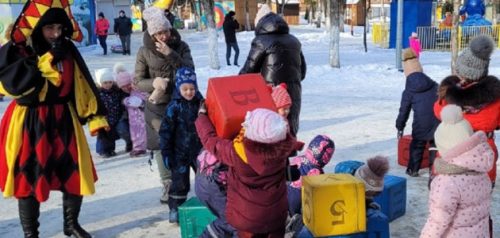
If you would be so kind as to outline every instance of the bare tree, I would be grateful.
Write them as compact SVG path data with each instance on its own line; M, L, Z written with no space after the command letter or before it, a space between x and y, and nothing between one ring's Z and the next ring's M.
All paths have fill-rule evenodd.
M364 21L365 21L363 29L363 43L365 51L366 53L367 51L367 25L369 24L368 17L368 13L370 10L371 5L371 1L369 0L364 0L363 5L364 3Z
M324 0L323 1L325 21L325 24L327 29L331 29L331 16L330 11L332 3L332 1Z
M497 8L498 3L499 5L499 1L497 0L493 0L492 3L493 20L493 24L495 25L498 24L498 20L497 20L498 18L497 13L498 15Z
M214 0L202 0L203 7L204 9L207 22L207 27L209 36L208 37L209 60L209 65L211 69L220 69L220 63L218 55L218 42L217 31L214 16Z
M385 26L386 20L386 13L384 3L385 5L385 0L382 0L381 7L381 11L382 21L384 24Z
M194 20L196 24L196 27L197 31L201 31L202 30L201 27L200 13L198 12L196 8L196 4L194 0L189 0L189 1L191 8L191 14L192 12L194 16Z
M277 14L281 15L282 17L284 14L285 5L288 3L288 0L276 0L277 5L278 3L277 10Z
M249 9L248 0L245 0L244 4L245 18L245 31L250 31L251 29L250 18L249 13Z
M328 1L329 10L330 30L330 58L330 65L331 67L340 68L339 51L339 47L340 33L339 29L340 19L340 5L339 1Z
M324 9L323 8L323 0L318 0L317 3L317 9L319 12L317 14L316 24L317 28L320 28L321 26L321 24L323 16Z
M459 33L458 35L459 21L459 10L461 2L460 0L454 0L453 3L453 25L451 29L451 58L452 56L451 65L451 74L455 73L456 62L458 55L459 48L458 41Z
M312 20L314 17L313 12L315 1L313 0L305 0L306 8L306 19L308 23L308 24L312 24L313 21Z
M339 28L340 32L345 32L344 26L345 22L344 23L345 16L346 0L338 0L340 5L339 10L340 15L339 18Z

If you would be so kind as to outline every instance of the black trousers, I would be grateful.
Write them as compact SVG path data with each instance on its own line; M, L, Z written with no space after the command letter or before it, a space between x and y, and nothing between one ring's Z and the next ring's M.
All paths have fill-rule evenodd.
M427 144L428 143L430 143L430 147L435 147L434 139L430 141L424 140L412 139L411 143L410 144L410 156L408 165L407 170L412 171L419 171L423 158L424 151ZM430 167L431 169L435 156L436 152L434 150L430 150L432 151L429 151L429 159Z
M100 44L103 49L103 52L105 56L107 53L107 45L106 43L107 35L99 35L98 38Z
M226 43L226 57L227 65L231 65L230 64L231 48L233 48L235 52L234 61L234 65L238 65L239 49L237 42L229 42L231 43Z
M193 161L187 164L183 163L169 163L169 169L171 170L172 178L172 182L171 186L169 190L169 194L168 205L170 210L177 210L179 206L186 201L188 192L190 191L190 167L196 172L196 166ZM196 158L193 159L196 160Z
M131 35L121 35L119 36L122 46L123 50L123 54L130 54Z

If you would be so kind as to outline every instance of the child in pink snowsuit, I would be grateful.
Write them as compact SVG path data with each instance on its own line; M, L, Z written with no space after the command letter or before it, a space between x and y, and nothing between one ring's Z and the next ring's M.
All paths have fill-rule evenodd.
M435 142L440 155L434 162L434 169L437 174L432 182L429 197L429 216L420 236L422 238L483 237L490 237L489 222L492 184L487 174L494 164L494 153L488 143L486 134L482 131L474 132L469 122L463 118L462 109L456 105L451 104L444 107L441 113L442 121L435 133Z
M124 98L123 103L127 109L129 120L129 124L131 139L133 144L133 148L130 154L131 157L135 157L140 156L146 154L146 143L147 139L146 134L144 108L144 103L147 97L145 94L137 90L132 87L133 76L126 71L125 67L121 64L116 64L114 67L116 82L119 88L131 96Z
M419 58L419 56L422 50L421 47L420 41L416 32L412 32L411 36L409 38L409 46L415 53L417 58Z

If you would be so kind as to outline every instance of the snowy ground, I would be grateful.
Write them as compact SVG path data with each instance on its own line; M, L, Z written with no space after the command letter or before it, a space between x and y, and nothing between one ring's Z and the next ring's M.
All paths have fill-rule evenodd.
M341 36L340 53L341 69L332 69L328 64L328 34L322 30L308 26L292 27L292 32L300 39L308 66L307 76L303 83L303 99L299 139L307 142L317 134L327 134L334 139L336 146L334 158L325 170L331 171L338 162L351 159L364 160L371 156L381 154L389 157L391 165L390 174L406 177L403 168L397 164L396 130L393 124L397 115L401 93L404 87L404 75L395 68L394 49L380 49L370 43L368 53L364 52L360 30L353 36L346 33ZM169 224L167 220L168 207L159 203L160 185L156 166L150 168L146 158L130 158L123 152L124 148L123 144L119 144L119 156L109 159L94 158L99 177L96 194L85 198L80 217L81 224L95 237L180 237L179 227ZM427 186L428 172L421 170L421 177L408 179L408 198L406 215L392 222L390 226L392 237L417 237L426 220L428 193ZM237 66L225 66L225 47L223 35L219 37L219 57L223 67L219 70L208 69L207 32L181 31L183 39L190 45L195 62L201 91L205 93L208 77L238 74L239 70ZM62 226L61 194L53 191L51 199L41 206L40 228L41 237L63 237ZM23 236L19 223L16 200L0 198L0 237L18 238ZM450 71L450 54L443 52L424 52L420 58L425 72L439 83ZM123 62L133 69L135 60L134 56L124 56L116 54L101 56L101 49L95 45L81 50L92 71L102 67L110 67L116 62ZM493 191L492 216L495 223L495 237L500 237L500 185ZM254 32L244 32L237 35L240 48L240 64L244 64ZM500 76L500 51L496 50L490 64L490 74ZM142 42L142 35L133 35L132 52L136 53ZM0 102L0 111L3 111L9 102ZM89 137L91 148L95 149L95 138ZM108 44L119 42L113 37L109 37ZM410 133L412 128L407 128L405 132Z

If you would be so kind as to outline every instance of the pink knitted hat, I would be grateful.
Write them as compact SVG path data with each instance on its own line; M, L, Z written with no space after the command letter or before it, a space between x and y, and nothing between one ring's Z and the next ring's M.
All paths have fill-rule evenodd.
M122 87L128 85L132 83L133 78L131 74L127 72L121 72L116 75L116 80L117 86L121 88Z
M275 104L276 108L282 108L289 107L292 105L292 101L290 96L287 91L287 87L286 84L282 83L278 85L274 87L273 87L271 95Z
M244 123L242 125L245 130L244 136L249 139L257 142L264 143L268 144L278 142L286 139L287 132L288 126L285 120L280 115L273 111L266 109L259 108L247 113Z
M124 64L119 62L117 64L116 62L113 68L113 72L115 75L115 79L117 86L121 88L122 87L132 83L133 82L133 78L132 74L128 73L126 68Z

